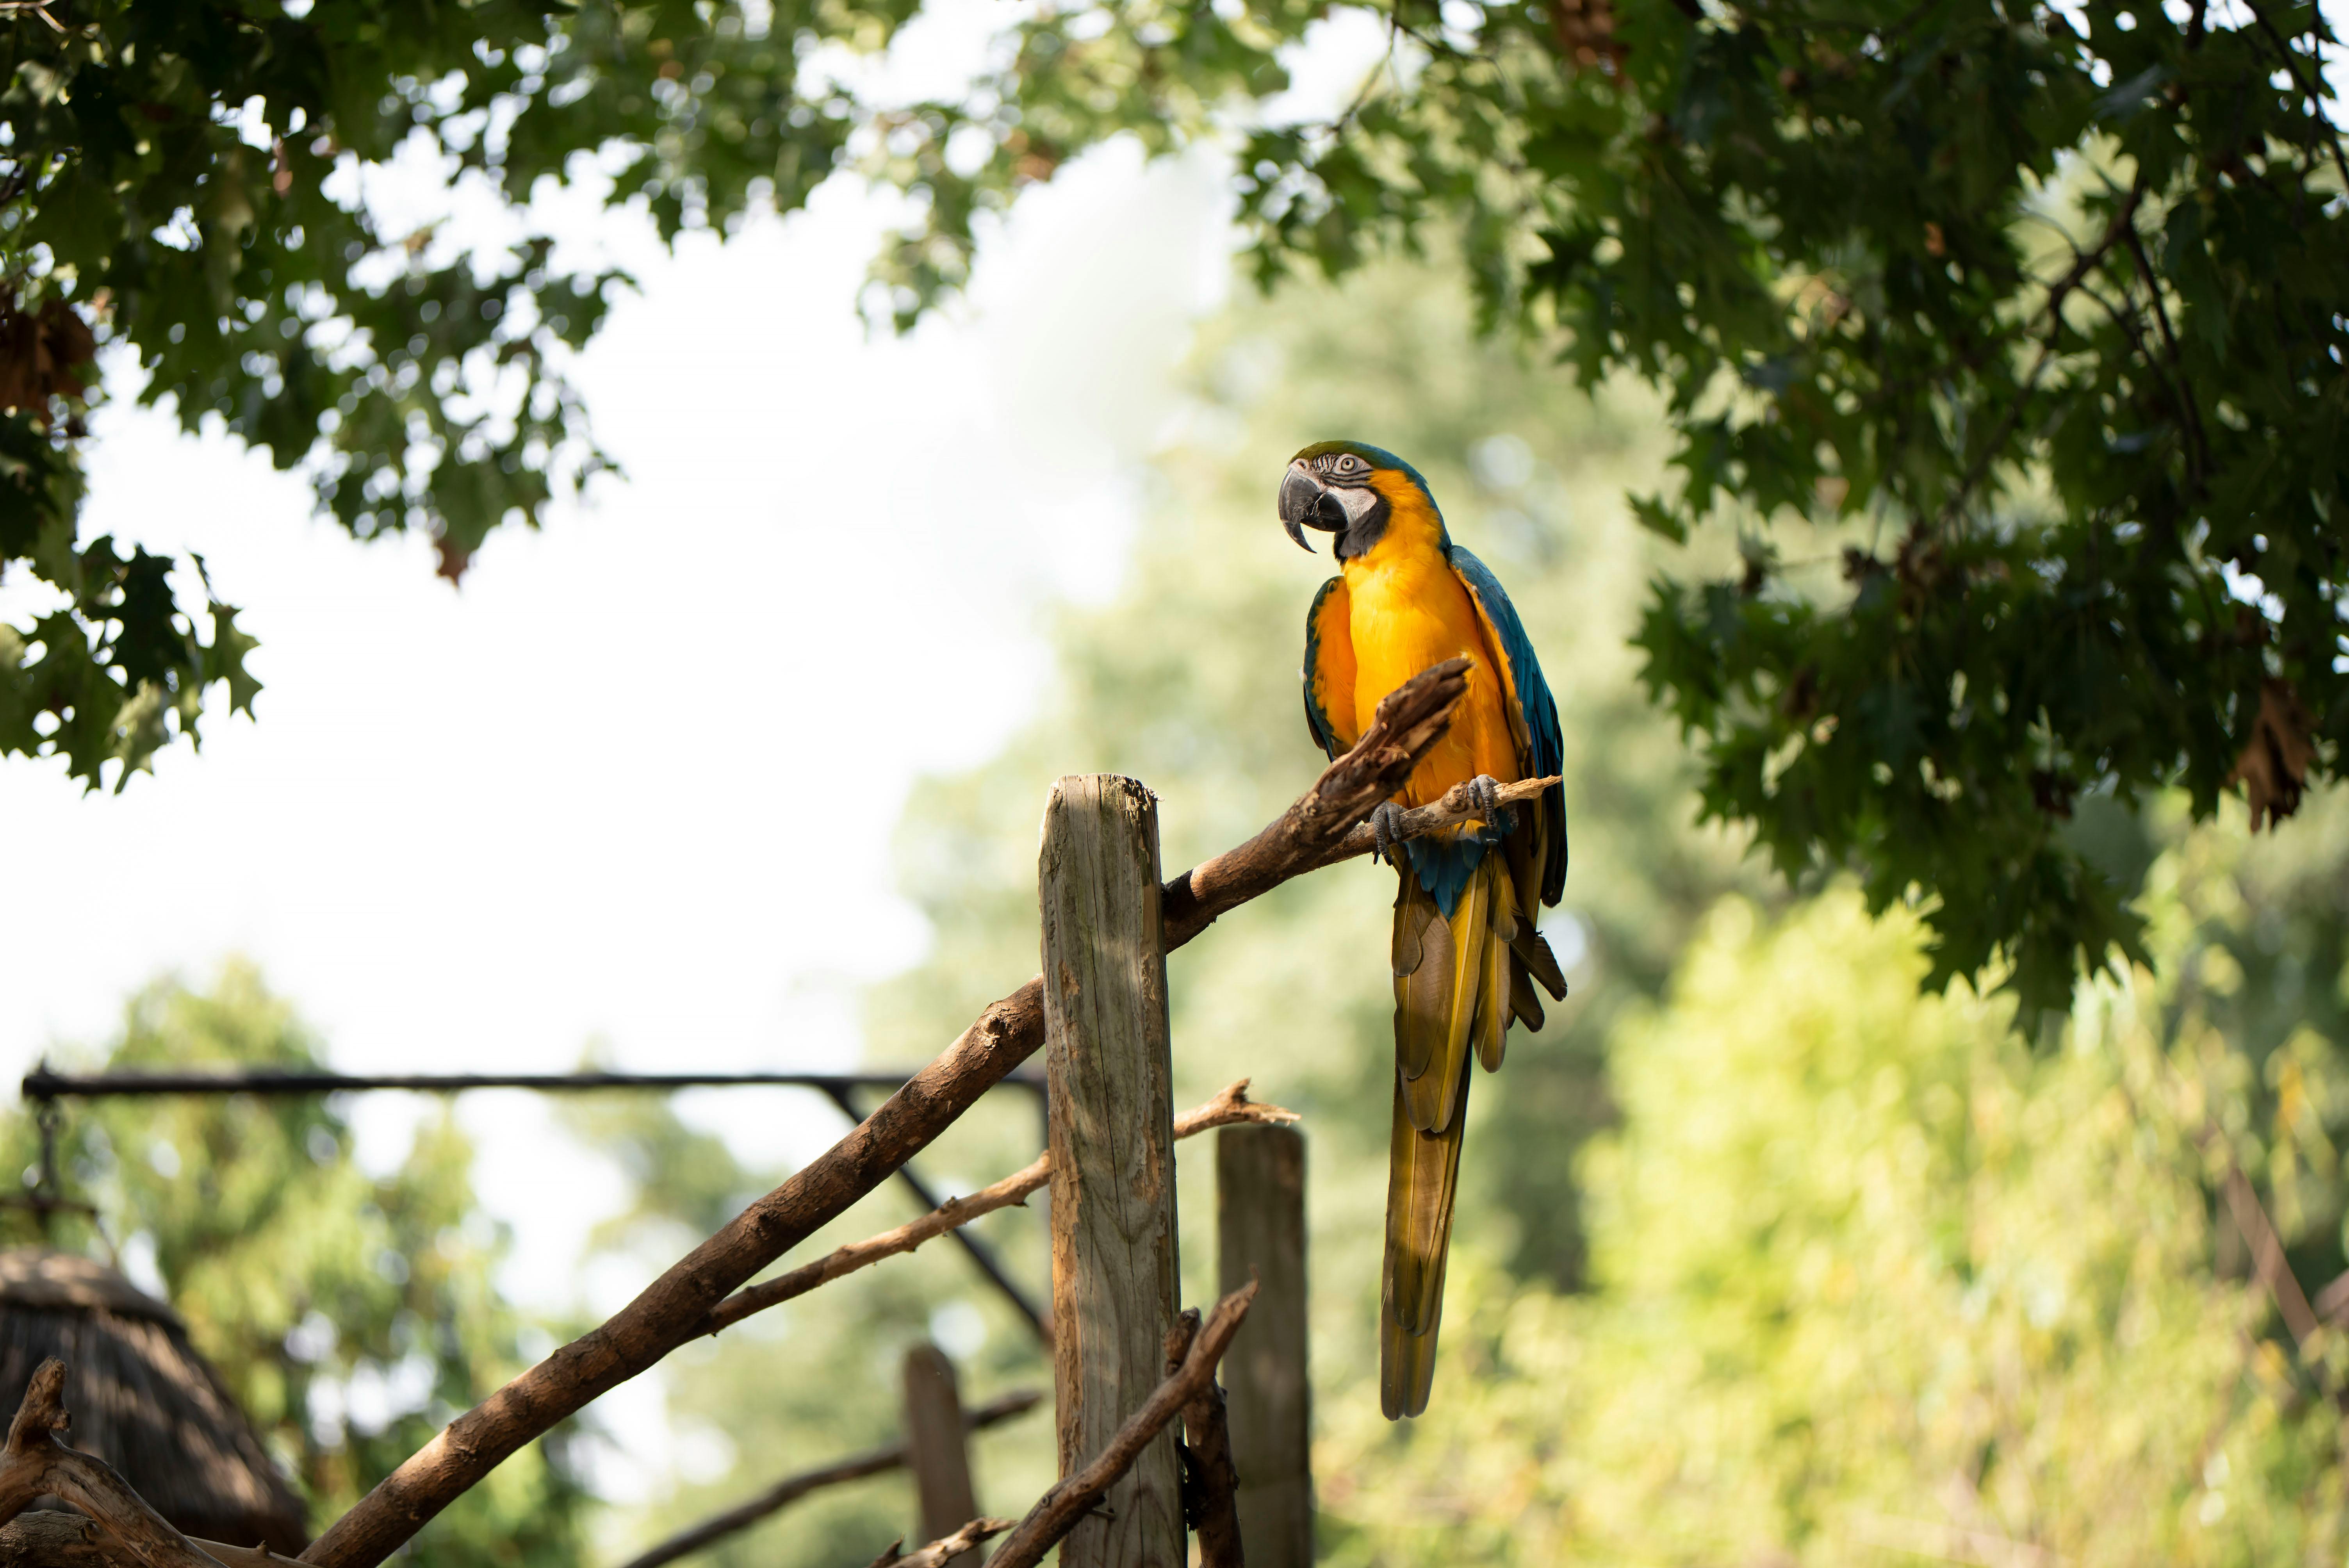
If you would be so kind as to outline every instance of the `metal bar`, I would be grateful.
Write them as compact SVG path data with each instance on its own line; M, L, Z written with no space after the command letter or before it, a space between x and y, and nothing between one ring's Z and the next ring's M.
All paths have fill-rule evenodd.
M455 1074L353 1075L325 1071L260 1068L229 1072L118 1072L89 1074L58 1073L42 1064L30 1070L22 1080L22 1095L33 1100L201 1094L312 1095L366 1090L446 1092L506 1088L554 1092L616 1089L671 1090L707 1087L781 1087L816 1089L833 1098L855 1088L897 1089L913 1075L906 1073L797 1073L781 1072L641 1074L606 1071L564 1074ZM1011 1074L999 1083L1042 1093L1044 1081L1037 1075Z
M968 1227L959 1226L949 1233L989 1282L1014 1305L1048 1350L1052 1344L1050 1321L1004 1269L987 1244L969 1233ZM943 1201L913 1171L909 1162L899 1166L895 1172L927 1212L940 1207ZM823 1087L823 1090L854 1123L861 1123L865 1117L858 1109L848 1088Z

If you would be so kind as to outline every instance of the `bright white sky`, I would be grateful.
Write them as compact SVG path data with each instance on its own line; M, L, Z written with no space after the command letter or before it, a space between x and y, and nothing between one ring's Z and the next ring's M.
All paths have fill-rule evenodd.
M1211 171L1110 159L1036 201L986 266L971 305L906 341L868 340L852 307L883 209L854 189L826 189L808 216L636 263L645 291L619 307L581 371L599 429L628 471L537 531L498 533L452 591L420 538L361 546L311 513L307 488L223 439L185 439L164 417L116 401L97 420L86 531L205 555L214 583L260 637L258 723L212 717L201 756L175 747L123 794L83 795L51 765L0 768L14 885L0 959L0 1069L13 1073L55 1042L104 1039L128 993L164 969L202 980L228 953L253 956L354 1070L563 1069L597 1036L620 1064L647 1068L835 1066L856 1053L846 990L916 958L923 933L890 891L887 838L915 775L982 758L1030 707L1044 668L1034 612L1051 598L1108 590L1133 524L1133 465L1169 412L1188 322L1222 284L1226 253ZM517 1218L569 1197L569 1181L533 1150L498 1185ZM472 1109L514 1116L524 1097L490 1096ZM491 1143L493 1166L537 1139Z

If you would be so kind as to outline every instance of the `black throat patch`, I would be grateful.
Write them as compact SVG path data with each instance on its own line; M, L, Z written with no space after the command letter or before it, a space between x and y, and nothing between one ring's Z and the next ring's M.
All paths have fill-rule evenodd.
M1387 499L1366 485L1359 488L1373 497L1372 505L1338 535L1333 543L1333 554L1340 562L1366 554L1381 539L1391 519L1392 508Z

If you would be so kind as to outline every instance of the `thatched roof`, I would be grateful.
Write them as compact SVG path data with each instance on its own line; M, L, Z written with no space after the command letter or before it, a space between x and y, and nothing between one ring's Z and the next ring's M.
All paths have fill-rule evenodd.
M183 1323L168 1305L139 1291L118 1273L85 1257L37 1248L0 1251L0 1420L14 1413L35 1370L47 1357L58 1357L69 1368L64 1400L73 1420L67 1441L107 1460L160 1513L185 1534L239 1545L264 1544L292 1555L307 1542L303 1508L214 1370L191 1346Z

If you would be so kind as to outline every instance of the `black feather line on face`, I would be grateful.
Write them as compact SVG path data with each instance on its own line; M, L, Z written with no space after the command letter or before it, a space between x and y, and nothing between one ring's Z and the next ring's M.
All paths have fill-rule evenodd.
M1384 496L1372 491L1374 501L1339 535L1333 545L1333 553L1341 562L1365 554L1375 546L1382 537L1392 515L1391 503Z

